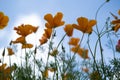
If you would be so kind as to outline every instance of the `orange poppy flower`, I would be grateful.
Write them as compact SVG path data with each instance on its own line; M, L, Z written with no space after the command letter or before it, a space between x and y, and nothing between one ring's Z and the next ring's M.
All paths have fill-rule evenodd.
M40 43L40 45L41 45L45 44L48 40L47 41L47 37L43 36L42 35L42 39L39 39Z
M3 12L0 12L0 29L2 29L6 27L8 23L9 19L7 15L6 17Z
M113 29L116 33L118 31L120 27L120 23L118 25L117 23L114 27L113 25L112 31Z
M111 22L113 25L114 25L112 29L116 32L119 30L120 26L120 19L116 19Z
M22 49L27 48L32 48L34 46L31 44L27 43L22 45Z
M45 36L49 39L50 38L52 33L52 29L48 28L43 30L46 32L42 35Z
M66 22L62 21L63 15L61 12L58 12L54 17L50 14L46 14L44 17L44 19L48 22L44 25L48 28L54 28L64 25L64 23Z
M7 48L8 52L9 57L10 56L14 54L13 50L11 49L13 48Z
M67 26L66 24L64 30L68 36L72 36L73 32L73 26L71 24L67 24Z
M118 14L120 15L120 10L118 10Z
M111 22L113 25L116 24L120 24L120 19L116 19Z
M10 76L11 72L15 69L13 65L12 67L7 67L6 69L7 64L5 63L4 65L3 63L0 67L0 79L5 80L10 80Z
M25 37L22 36L18 38L14 41L11 42L15 44L18 43L25 44L26 42Z
M72 37L69 42L69 45L73 45L74 46L78 45L78 44L80 40L79 38L74 38Z
M80 48L79 46L75 46L71 48L71 52L72 51L76 53L78 53L78 55L82 57L84 59L89 59L88 54L88 50L86 49Z
M92 27L96 24L96 20L88 20L88 19L84 17L80 17L77 19L78 25L77 24L73 24L73 27L78 30L82 31L84 33L90 33L88 34L92 33Z
M28 24L26 25L23 24L17 27L14 27L14 30L18 31L16 33L20 35L25 37L30 34L34 32L35 33L37 31L38 27L34 27L34 26Z
M119 29L120 27L120 19L118 19L118 17L111 13L111 15L116 19L112 21L111 20L111 24L113 24L113 26L112 31L113 29L116 33ZM118 14L120 15L120 10L118 10Z

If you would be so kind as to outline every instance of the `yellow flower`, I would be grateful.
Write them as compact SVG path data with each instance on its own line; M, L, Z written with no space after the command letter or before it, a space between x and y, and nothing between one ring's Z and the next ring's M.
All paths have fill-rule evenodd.
M46 28L54 28L64 25L64 23L66 22L62 21L63 15L61 12L58 12L54 17L50 14L46 14L44 17L44 19L48 22L45 24Z
M30 34L34 32L35 33L37 31L38 27L34 27L34 26L28 24L26 25L23 24L17 27L14 27L14 30L18 31L16 33L20 35L25 37Z
M74 46L78 45L78 44L80 40L79 38L74 38L72 37L69 42L69 45L73 45Z
M84 33L90 33L88 34L92 33L92 27L96 24L96 20L88 20L88 19L84 17L80 17L77 19L78 25L77 24L73 24L73 27L78 30L82 31Z
M80 48L79 46L75 46L71 48L71 51L75 52L73 53L78 53L78 55L84 59L89 59L88 54L88 50L86 49Z
M64 30L68 36L72 36L73 32L73 26L71 24L67 24L67 26L66 24Z
M13 48L7 48L8 52L9 57L10 56L14 54L13 50L11 49Z
M8 23L9 19L7 15L6 17L3 12L0 12L0 29L2 29L6 27Z

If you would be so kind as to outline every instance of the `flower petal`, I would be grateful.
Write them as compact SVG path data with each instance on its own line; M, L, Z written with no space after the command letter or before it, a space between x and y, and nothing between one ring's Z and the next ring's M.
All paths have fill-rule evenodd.
M54 17L53 22L54 20L54 27L60 26L64 24L64 21L61 21L63 17L63 14L60 12L58 12Z
M46 14L44 17L44 18L51 26L52 28L54 25L53 20L53 16L50 14Z
M1 20L4 16L4 13L2 12L0 12L0 22Z
M7 26L9 20L8 16L4 16L1 12L0 17L0 29L2 29L6 26Z
M26 42L25 37L21 36L23 37L19 37L14 41L11 42L15 44L18 43L25 44Z
M67 26L66 24L64 30L68 36L72 36L73 32L73 26L71 24L67 24Z
M72 37L69 42L69 45L77 46L80 40L79 38L74 38Z
M42 39L39 39L40 43L40 45L41 45L45 44L48 40L47 41L47 37L43 36L42 35Z
M120 10L118 10L118 14L120 15Z
M84 17L81 17L77 19L77 21L80 27L81 26L83 29L84 30L85 30L88 24L88 19Z
M114 20L110 23L115 24L116 24L120 23L120 19L115 19L117 20Z
M116 24L112 29L116 32L119 30L120 26L120 24Z
M11 49L13 48L7 48L8 52L9 57L10 56L14 54L13 50Z
M31 44L26 43L28 44L23 44L22 47L22 49L27 48L32 48L34 46Z

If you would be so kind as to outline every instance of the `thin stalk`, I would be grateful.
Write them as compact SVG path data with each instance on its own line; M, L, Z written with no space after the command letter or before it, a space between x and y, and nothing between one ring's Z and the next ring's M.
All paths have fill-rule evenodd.
M97 65L95 57L93 52L92 51L92 50L89 43L89 36L88 34L88 39L87 44L88 42L88 47L90 51L94 61L94 63L96 67L98 72L99 72L98 65ZM93 68L95 71L94 67Z
M25 58L26 64L26 68L27 70L28 63L28 59L27 55L28 57L27 52L25 47Z
M46 69L48 65L49 55L51 48L51 43L54 37L54 27L53 29L52 36L51 36L49 44L48 56L47 57L46 67Z
M36 62L35 53L34 55L34 80L35 80L35 60Z
M12 69L11 71L11 58L9 54L9 62L10 68L10 72L11 74ZM10 74L10 80L12 79L12 75Z
M78 47L74 53L74 54L68 64L70 64L69 63L73 62L72 61L75 57L75 56L79 49L79 47ZM79 46L80 46L84 37L84 33L83 32L81 39L79 43ZM68 65L67 66L66 70L69 66L70 65Z
M57 50L58 48L59 47L61 43L64 39L66 35L67 34L65 34L60 41L57 46Z
M101 59L102 63L102 67L104 75L105 75L104 60L103 59L103 52L101 40L100 34L97 23L96 25L96 29L98 34L97 37L98 35L98 41L100 48ZM104 6L106 2L104 2L104 3L100 5L100 6L97 10L95 17L96 22L97 21L97 17L98 13L103 6ZM106 80L106 76L103 78Z

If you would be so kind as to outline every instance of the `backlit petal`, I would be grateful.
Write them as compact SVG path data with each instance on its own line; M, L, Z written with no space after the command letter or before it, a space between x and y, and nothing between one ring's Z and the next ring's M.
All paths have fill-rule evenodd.
M61 23L62 17L63 19L63 14L60 12L58 12L54 17L53 22L54 20L54 27L60 26L64 24L64 22Z
M84 17L81 17L77 19L77 21L79 25L80 26L84 29L86 29L86 27L88 24L88 19Z
M23 44L22 47L22 49L27 48L32 48L34 46L31 44L26 43L28 44Z
M13 50L11 49L13 48L7 48L8 52L9 57L10 56L14 54Z
M54 25L53 20L53 16L50 14L46 14L44 17L44 18L53 28Z
M120 23L120 19L115 19L117 20L114 20L110 23L115 24L116 24Z
M72 36L73 32L73 26L71 24L67 24L67 26L66 24L64 30L68 36Z
M80 40L79 38L71 38L69 42L69 45L77 46Z

